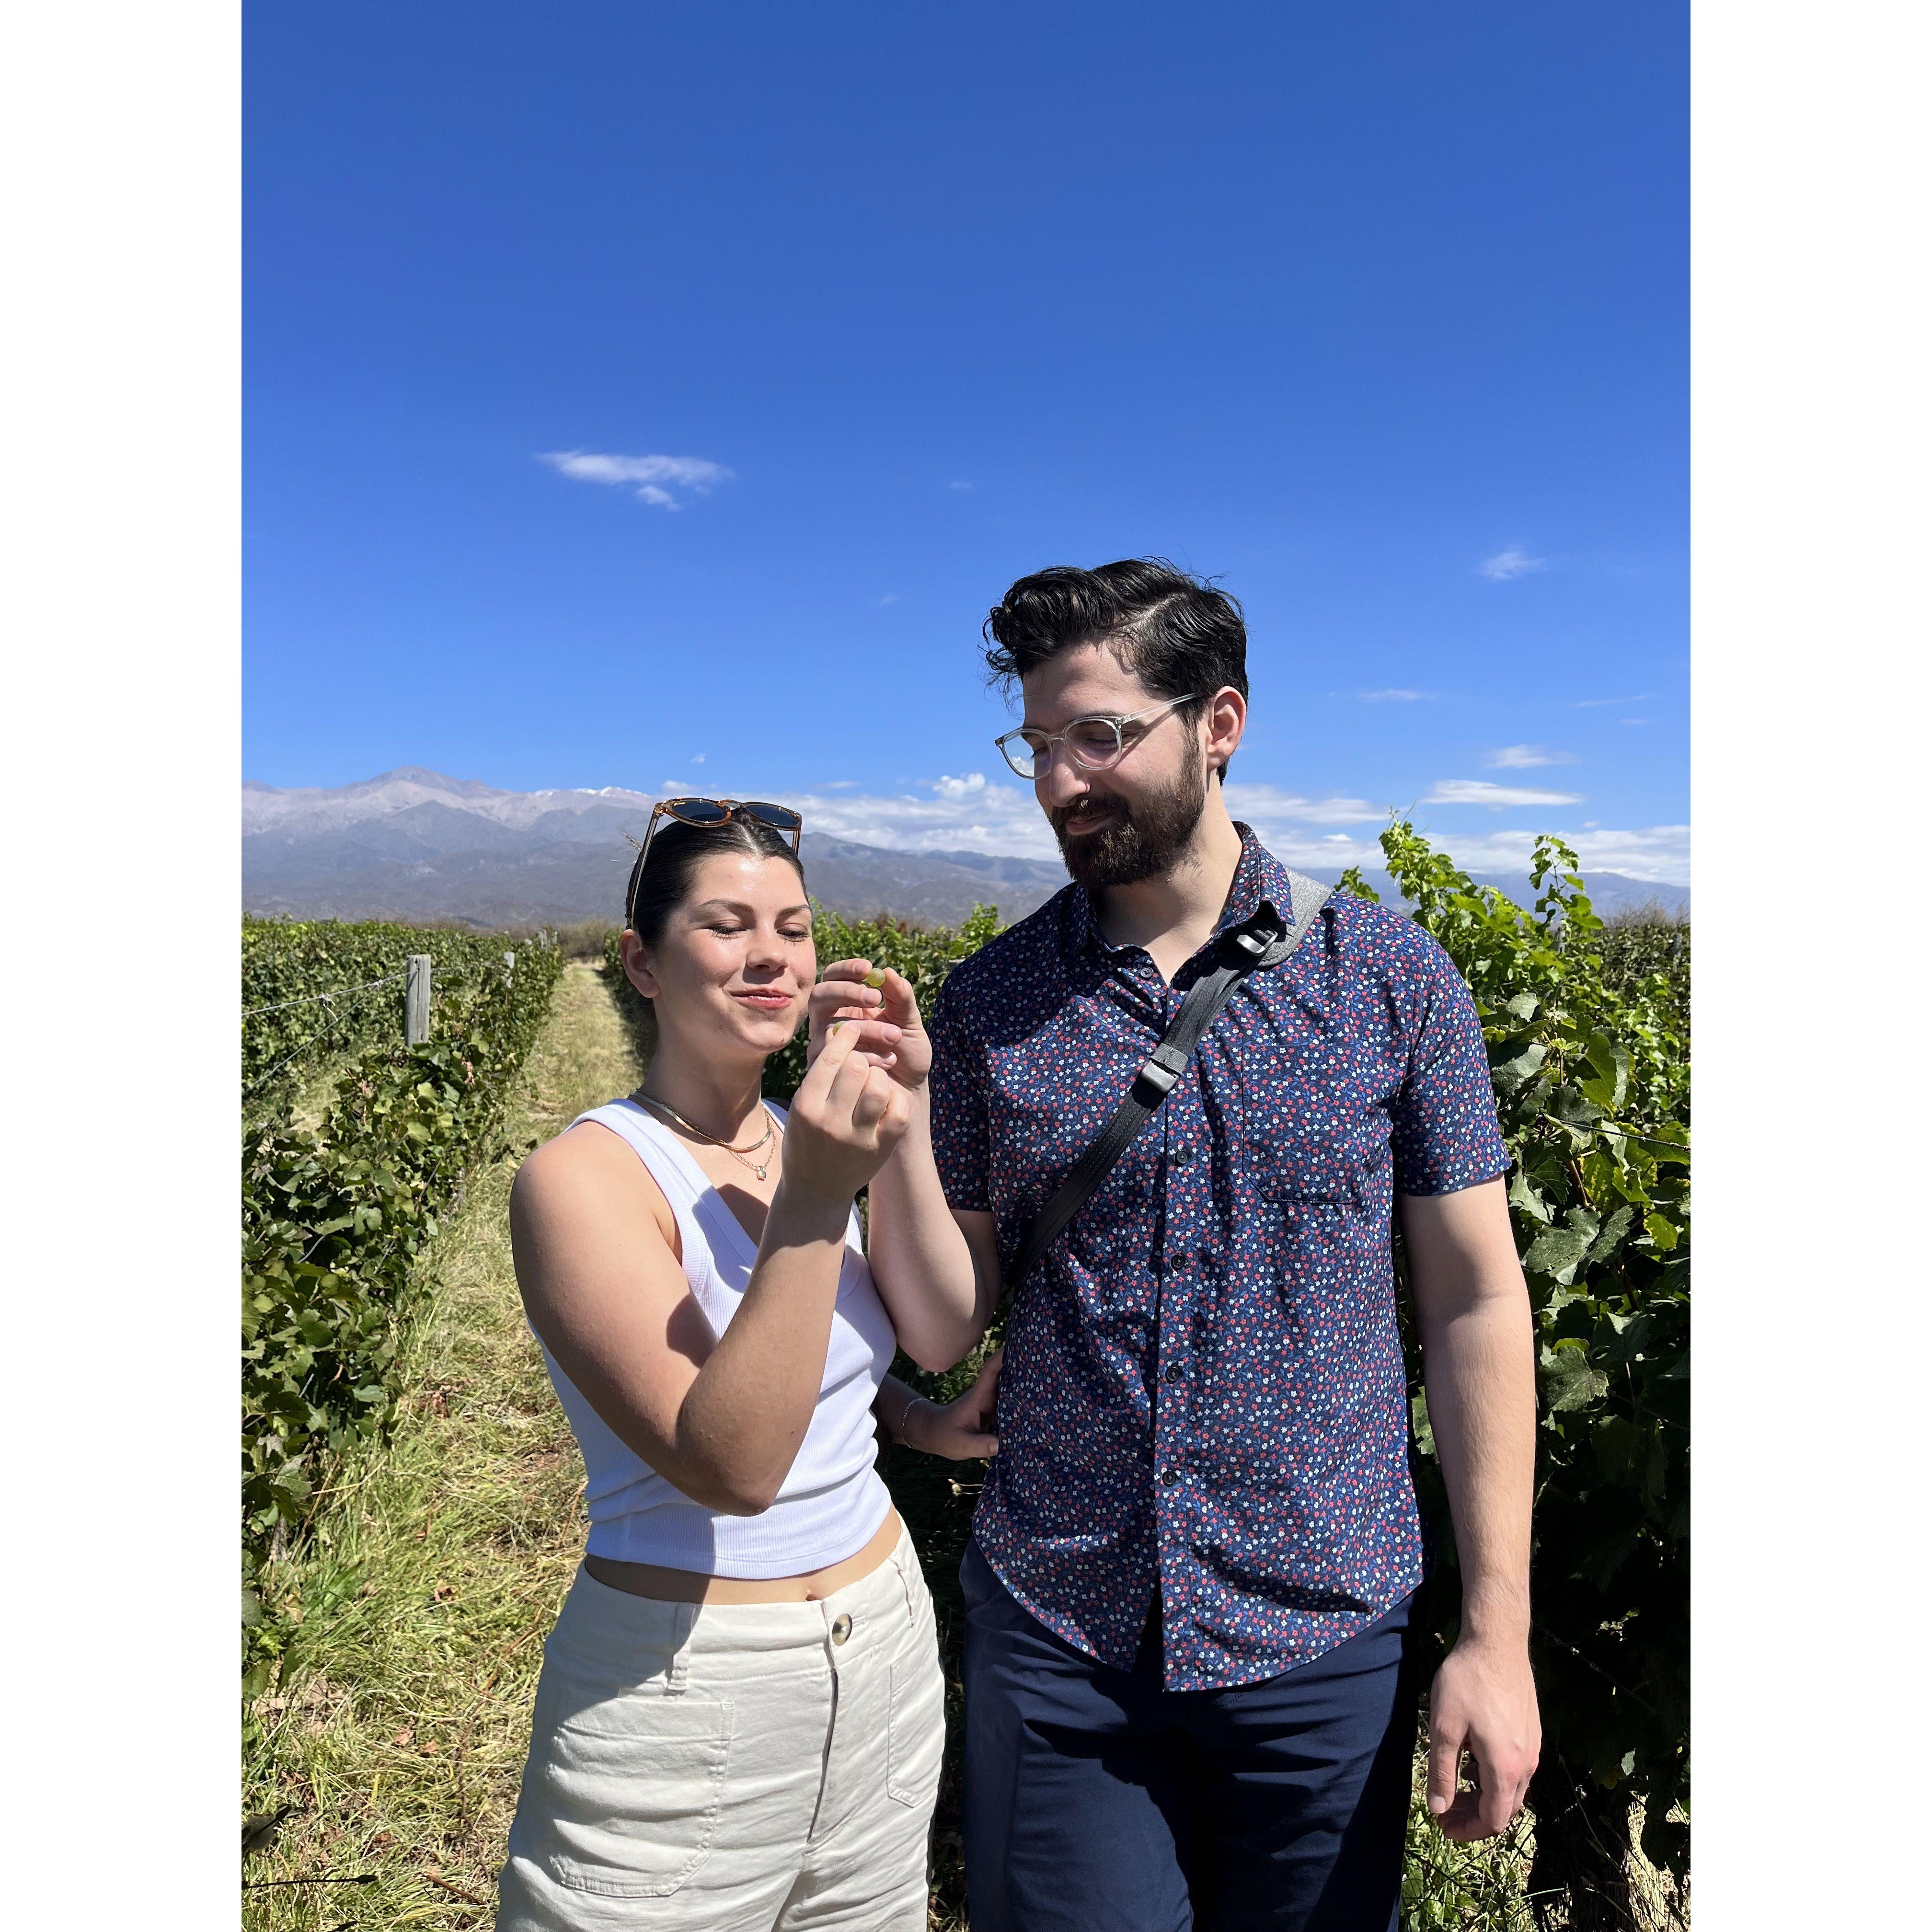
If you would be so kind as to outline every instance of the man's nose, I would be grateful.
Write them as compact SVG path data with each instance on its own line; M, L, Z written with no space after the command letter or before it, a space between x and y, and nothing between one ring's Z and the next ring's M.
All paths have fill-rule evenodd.
M1054 745L1043 755L1048 760L1044 770L1038 773L1034 781L1036 797L1043 807L1049 811L1066 807L1091 789L1084 775L1073 764L1064 746Z

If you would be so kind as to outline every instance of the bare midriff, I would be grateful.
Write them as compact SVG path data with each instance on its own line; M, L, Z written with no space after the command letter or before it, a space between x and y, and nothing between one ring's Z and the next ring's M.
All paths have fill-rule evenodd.
M587 1554L583 1561L585 1570L599 1583L634 1595L664 1600L702 1604L742 1604L820 1600L871 1574L892 1555L903 1530L896 1510L890 1509L878 1531L859 1551L835 1564L802 1574L778 1578L730 1578L652 1564L626 1562Z

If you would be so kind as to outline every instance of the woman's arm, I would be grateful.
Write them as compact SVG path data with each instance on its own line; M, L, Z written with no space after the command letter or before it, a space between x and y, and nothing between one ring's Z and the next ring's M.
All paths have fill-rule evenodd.
M907 1130L870 1184L868 1200L868 1253L875 1283L893 1322L902 1348L924 1369L941 1371L963 1359L983 1335L998 1302L1000 1270L996 1226L992 1214L954 1211L946 1202L933 1155L928 1082L932 1050L910 983L890 969L878 989L864 984L871 963L851 959L828 966L811 998L811 1024L814 1046L827 1025L846 1017L860 1017L860 1048L896 1080L911 1102Z
M519 1285L531 1324L574 1384L622 1442L694 1501L729 1514L757 1514L774 1500L808 1427L821 1385L852 1198L903 1131L909 1106L902 1090L855 1052L856 1029L848 1029L821 1053L790 1108L782 1173L747 1288L724 1334L714 1340L672 1246L676 1229L661 1193L631 1150L603 1130L572 1130L526 1161L511 1193L512 1235Z

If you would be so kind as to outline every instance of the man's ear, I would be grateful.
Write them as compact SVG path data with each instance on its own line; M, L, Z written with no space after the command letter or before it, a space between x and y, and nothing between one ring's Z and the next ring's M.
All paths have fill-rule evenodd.
M1214 693L1204 712L1208 734L1204 748L1208 764L1225 781L1226 768L1240 744L1245 727L1246 703L1240 692L1231 686L1222 686Z

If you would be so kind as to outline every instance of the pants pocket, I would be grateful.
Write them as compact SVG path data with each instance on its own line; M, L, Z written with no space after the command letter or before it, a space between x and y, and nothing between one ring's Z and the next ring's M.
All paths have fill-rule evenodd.
M909 1808L931 1807L935 1799L944 1743L944 1681L935 1648L926 1654L902 1655L890 1664L886 1789L889 1798Z
M661 1684L625 1689L614 1695L584 1691L565 1682L547 1685L538 1702L531 1757L511 1850L530 1858L564 1887L616 1898L662 1897L676 1892L704 1863L716 1830L732 1740L734 1708L730 1701L667 1692Z

